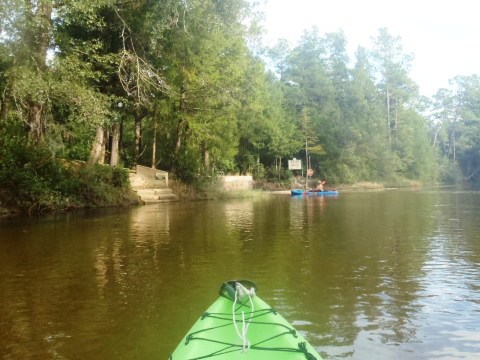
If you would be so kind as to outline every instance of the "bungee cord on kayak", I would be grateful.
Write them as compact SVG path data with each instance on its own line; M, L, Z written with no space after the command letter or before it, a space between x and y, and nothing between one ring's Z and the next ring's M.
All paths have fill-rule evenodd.
M276 347L268 347L268 342L276 338L284 336L289 336L298 337L296 330L280 323L272 322L253 321L252 319L264 317L269 314L277 314L273 308L252 311L250 321L251 324L260 325L265 327L264 334L269 334L267 327L279 327L283 329L281 332L275 331L271 332L276 334L265 338L258 342L253 344L249 344L249 349L254 350L280 352L303 353L306 359L311 360L319 359L308 352L304 342L298 342L298 348ZM186 338L185 345L193 341L202 341L215 343L224 345L224 347L206 355L182 360L197 360L209 358L239 351L244 351L244 346L237 343L232 343L208 338L208 333L212 330L230 326L230 314L226 313L204 313L201 318L213 318L225 321L216 327L207 328L194 332L189 333ZM177 360L173 357L170 357L171 360Z
M186 335L185 339L170 356L169 360L196 360L212 358L227 359L263 360L267 359L316 360L321 360L320 356L310 344L280 315L272 308L257 296L255 284L247 281L230 281L223 284L220 290L220 298L209 307Z
M250 343L247 338L247 334L248 328L251 322L254 311L254 304L252 300L252 296L255 296L255 289L253 286L250 290L237 281L235 284L235 297L232 308L233 320L233 324L238 335L241 339L243 343L243 353L250 347ZM250 317L247 323L245 320L245 312L243 311L241 312L242 318L242 332L240 333L237 325L236 316L236 309L237 301L244 301L247 297L251 305Z

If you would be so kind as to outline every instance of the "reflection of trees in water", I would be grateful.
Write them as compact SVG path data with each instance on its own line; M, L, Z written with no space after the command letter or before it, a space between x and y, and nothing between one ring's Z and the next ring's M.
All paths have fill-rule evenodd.
M3 336L0 340L0 357L27 358L33 353L41 357L76 358L79 353L112 359L111 348L127 353L133 349L154 349L166 354L175 346L195 319L214 300L220 282L234 278L248 278L257 283L259 295L295 325L313 345L331 357L380 358L401 358L402 351L419 349L422 354L448 337L445 345L471 355L475 349L467 343L476 336L456 321L460 315L470 329L478 328L479 281L480 243L479 205L478 196L411 192L341 194L338 198L295 199L274 196L257 200L222 201L154 206L109 213L98 216L73 217L59 221L45 221L2 232L15 239L7 248L6 241L0 242L0 311ZM164 323L169 325L168 335L164 330ZM424 344L415 344L420 338Z
M312 264L314 276L310 287L320 289L316 293L320 300L313 296L306 308L315 307L314 301L317 301L318 312L314 322L322 325L322 332L326 336L318 345L333 345L346 354L351 352L355 342L362 333L366 333L386 344L407 342L415 337L415 325L411 322L412 316L420 310L416 302L422 266L426 253L426 236L431 232L433 224L432 219L421 214L431 213L433 202L432 197L419 197L412 193L401 193L397 194L350 194L349 198L333 204L342 208L330 212L331 206L326 210L323 223L314 230L318 233L316 245L317 261ZM321 314L329 314L327 318Z
M95 284L107 275L98 276L99 271L104 271L101 265L99 269L95 268L97 246L116 233L116 224L106 217L100 220L87 215L70 215L44 218L34 222L25 219L22 223L23 232L19 233L18 240L5 259L1 259L1 274L17 274L10 278L8 282L0 281L0 298L1 328L4 335L0 336L0 357L20 359L37 358L73 358L81 347L86 352L100 348L104 337L98 326L108 319L107 307L103 306ZM90 337L91 331L99 331L95 337ZM105 222L112 226L105 228Z
M478 265L480 261L480 224L477 219L480 211L480 193L460 193L444 193L437 201L435 208L434 215L437 220L433 231L429 239L427 260L422 269L425 274L421 281L422 287L420 302L425 313L429 314L430 334L443 333L443 337L448 336L448 342L438 336L430 336L434 341L441 342L443 348L449 348L451 357L464 358L475 358L480 352L478 330L478 316L480 300L479 286L480 272ZM442 328L441 323L450 325L448 330Z
M347 355L355 349L355 356L359 358L368 357L369 344L385 344L385 353L396 353L390 345L415 348L416 344L425 341L426 334L417 332L426 326L424 319L437 316L429 313L433 304L446 296L445 291L459 292L459 283L468 283L469 275L461 270L465 252L476 255L478 261L479 245L472 251L471 243L459 239L472 237L454 235L459 231L465 235L469 226L473 226L472 234L480 234L476 219L472 220L478 213L479 206L473 211L467 211L468 216L453 216L440 207L442 201L438 194L399 192L395 193L372 195L352 194L356 201L345 202L334 220L338 227L338 236L329 239L325 249L330 254L323 258L323 266L317 270L318 283L328 295L322 304L330 315L328 319L319 317L317 321L326 323L324 331L326 337L320 344L335 345L330 355ZM452 322L458 319L457 306L449 301L440 305L453 311ZM462 303L476 292L460 295ZM471 273L473 262L462 267ZM442 295L433 289L432 285L442 289ZM462 218L463 225L450 220ZM450 277L454 278L449 290L448 282ZM477 294L473 302L480 300ZM446 200L445 204L451 204L451 200ZM475 280L480 277L476 271Z

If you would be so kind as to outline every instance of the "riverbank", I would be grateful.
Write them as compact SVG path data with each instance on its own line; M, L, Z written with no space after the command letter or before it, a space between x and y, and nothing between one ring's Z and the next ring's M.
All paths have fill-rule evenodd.
M138 203L138 198L131 188L128 169L111 167L104 165L98 165L88 168L84 162L68 162L57 160L42 163L36 162L29 162L21 167L11 167L7 175L5 171L0 179L0 217L9 217L19 215L36 216L48 213L63 212L80 208L111 207L129 206Z
M96 205L72 205L67 207L57 208L53 208L51 207L47 209L45 208L41 211L35 211L27 209L15 208L10 207L5 207L0 204L0 219L2 219L20 216L39 216L47 214L69 212L77 209L88 208L112 208L117 207L119 208L124 207L137 206L141 205L136 194L132 192L132 193L126 196L122 196L121 199L110 204Z
M69 165L65 169L65 182L72 182L78 185L67 190L71 192L60 192L54 188L48 190L52 193L47 197L42 194L36 195L33 191L25 202L25 195L16 199L16 194L26 194L24 189L13 188L10 194L6 193L4 188L0 196L0 218L22 215L35 216L55 212L63 212L79 208L98 207L126 207L139 205L138 197L133 190L128 177L128 170L99 165L93 169L86 170L83 164ZM254 181L252 189L226 190L218 186L217 182L206 182L194 185L189 185L171 179L170 187L181 201L194 201L260 197L271 194L290 194L291 187L281 183L258 181ZM349 184L331 185L330 188L334 188L340 191L379 191L391 188L417 188L423 186L419 182L403 181L394 183L364 182Z
M200 187L196 187L180 183L173 181L171 186L174 192L178 195L180 199L185 201L208 200L243 198L251 198L269 195L278 195L291 194L292 187L284 184L271 182L259 181L254 181L252 189L246 190L225 190L219 187L214 183L204 185ZM361 182L353 184L348 184L332 185L327 188L334 189L341 191L380 191L388 189L399 188L411 189L423 187L422 183L411 181L406 181L385 183L375 182Z
M352 184L343 184L327 186L326 189L334 189L340 191L379 191L388 189L403 188L419 188L425 186L419 182L415 181L403 180L405 181L393 182L360 182ZM290 194L291 189L283 188L279 188L277 185L265 184L262 189L269 192L276 194Z

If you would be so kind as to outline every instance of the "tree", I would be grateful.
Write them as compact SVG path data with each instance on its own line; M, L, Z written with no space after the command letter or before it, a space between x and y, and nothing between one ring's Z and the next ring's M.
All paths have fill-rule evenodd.
M379 87L383 91L385 100L385 115L389 141L391 144L398 129L398 112L401 106L409 101L409 100L418 91L417 87L408 75L413 57L412 55L403 53L403 47L399 36L395 37L389 34L387 28L380 28L378 35L374 40L374 48L372 54L376 66L379 82Z
M25 122L28 127L30 140L35 143L39 143L43 138L45 130L45 113L44 108L48 106L48 87L47 52L51 39L52 15L53 5L52 0L43 0L33 1L10 1L6 7L2 7L2 17L0 29L4 34L2 38L4 49L8 49L8 54L11 58L9 69L4 75L6 82L3 88L2 105L2 118L5 120L9 102L15 98L19 112L20 120Z
M288 64L284 81L292 81L299 85L295 101L291 102L295 107L295 114L298 128L302 130L305 140L308 145L309 155L307 159L308 166L311 157L319 174L325 177L333 174L330 170L338 155L338 145L336 136L341 125L341 112L337 98L337 91L334 85L333 80L329 73L333 68L326 65L329 54L327 50L328 43L319 36L318 29L314 28L310 31L306 31L302 37L298 46L292 50L288 58Z
M173 11L176 5L173 0L161 3L144 1L134 2L105 0L93 3L86 0L79 2L68 2L66 6L62 7L56 29L60 57L76 57L89 64L98 77L93 78L87 73L83 73L92 80L90 85L110 98L110 119L96 125L96 139L92 146L90 164L97 163L106 139L100 141L101 134L111 127L112 141L111 145L113 164L117 163L121 125L118 121L118 104L126 105L123 109L129 109L135 122L134 165L142 152L142 131L141 126L142 120L148 113L153 103L156 93L168 91L168 86L154 62L161 49L158 39L162 39L162 33L171 23L170 19L176 15Z
M436 94L435 99L436 114L439 130L437 131L440 135L445 134L445 138L440 138L439 144L445 144L441 149L442 153L451 160L454 168L458 165L462 172L464 179L471 183L477 183L480 179L480 148L479 144L480 118L480 104L479 100L480 92L480 78L476 75L470 76L458 76L450 81L450 89L443 89ZM439 129L445 129L444 133Z
M373 68L366 49L358 48L356 54L354 67L351 71L351 81L344 86L345 96L342 107L343 121L340 138L340 152L339 159L336 163L337 172L341 178L351 182L366 180L373 181L388 178L392 173L392 156L390 147L387 141L387 133L383 119L383 102L374 83Z
M184 170L185 174L201 167L205 170L216 167L233 169L233 161L238 147L236 119L241 104L243 79L251 64L244 38L246 31L241 21L244 13L248 11L247 3L240 0L219 1L193 1L186 3L183 10L184 16L179 19L178 26L165 32L166 42L164 47L169 57L163 58L163 67L167 69L166 74L168 81L172 88L172 100L175 109L170 124L175 140L172 151L175 158L171 166L179 175L182 171L179 167L188 163L183 159L187 155L197 157L196 161L189 163L193 168Z

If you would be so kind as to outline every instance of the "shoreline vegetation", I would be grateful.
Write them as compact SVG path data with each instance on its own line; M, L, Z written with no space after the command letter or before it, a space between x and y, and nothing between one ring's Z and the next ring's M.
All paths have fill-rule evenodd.
M129 180L129 169L97 164L91 167L80 161L66 161L62 159L50 160L40 148L37 153L29 152L31 157L27 160L17 156L16 161L2 163L0 170L0 217L8 217L21 215L32 216L40 216L45 214L67 212L75 209L86 208L117 207L129 206L139 204L138 197L132 189Z
M127 206L138 202L131 188L128 170L140 165L169 172L173 192L183 201L248 197L305 186L315 188L314 181L328 179L327 187L347 191L441 184L479 186L480 182L480 75L454 76L448 88L441 89L431 98L423 97L410 75L413 56L404 52L401 38L382 27L373 35L370 43L350 57L346 46L348 40L342 31L322 34L316 27L307 30L294 45L283 41L267 46L263 41L261 8L246 0L139 2L26 0L6 2L0 9L0 206L0 214L18 213L34 216L80 208ZM250 174L256 183L252 191L223 192L215 180L218 174ZM301 169L313 179L306 184L299 174Z
M5 218L17 216L40 216L46 214L67 212L83 208L99 208L141 206L138 196L131 186L128 175L129 170L125 168L115 168L105 165L100 165L90 168L80 162L66 162L58 160L55 174L39 176L38 169L30 169L26 165L20 174L12 174L9 187L4 187L0 193L0 218ZM216 181L211 179L203 184L186 184L175 180L171 181L171 188L181 201L223 200L230 199L253 198L274 194L289 194L295 183L292 175L292 180L280 182L256 180L252 189L246 190L223 190L218 187ZM404 180L393 183L371 182L360 182L352 184L331 185L339 191L380 191L393 188L420 188L424 185L417 181ZM35 177L34 181L29 174L29 170L33 170ZM22 177L24 181L17 180Z

